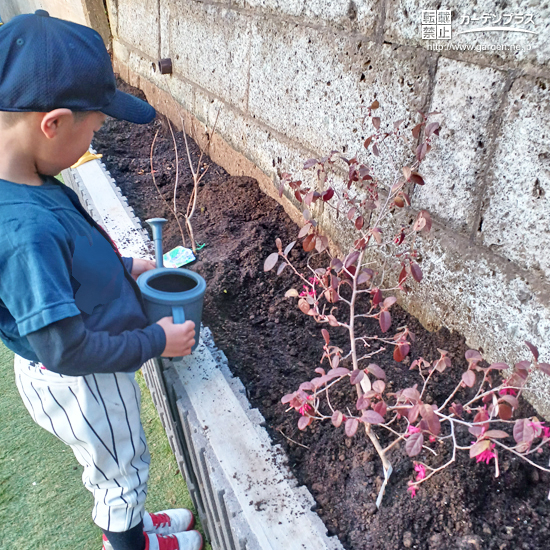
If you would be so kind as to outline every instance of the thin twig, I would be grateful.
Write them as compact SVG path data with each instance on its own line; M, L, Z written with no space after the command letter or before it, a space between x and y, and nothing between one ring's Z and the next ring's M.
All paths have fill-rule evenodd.
M514 449L507 446L501 443L497 440L495 439L491 439L492 442L495 443L501 447L521 458L533 466L541 470L546 472L550 472L550 469L545 468L535 463L529 459L524 455L515 451Z
M155 186L161 198L164 202L170 211L174 216L178 225L180 232L182 238L183 246L185 246L185 239L182 227L180 223L176 212L172 208L168 202L164 197L161 192L158 186L154 175L153 158L153 153L154 147L159 131L158 129L155 135L151 146L150 157L151 175Z
M175 160L176 172L174 190L173 202L174 206L174 212L177 212L177 204L176 200L177 196L177 189L179 181L179 166L178 151L175 137L170 120L168 121L169 128L172 136L175 154Z
M432 471L424 478L415 482L416 486L426 481L438 472L444 469L454 462L456 458L456 450L457 446L454 431L454 425L451 421L451 434L454 442L453 447L453 451L451 459L446 463L438 468L433 468L423 463L418 462L427 468Z
M193 189L187 207L186 216L185 216L187 228L191 241L191 245L194 253L196 253L196 246L194 238L194 234L191 222L191 219L195 213L198 193L198 185L208 170L209 166L201 173L200 172L204 151L200 148L200 154L197 165L197 170L194 169L192 161L183 118L180 113L180 117L182 125L182 132L184 137L187 155L189 164L193 179ZM208 137L208 142L206 150L207 154L209 154L210 147L212 136L215 132L220 110L218 110L213 129L211 134L207 133Z
M281 433L281 435L291 442L296 444L306 449L308 449L310 448L292 439L287 436L279 429L276 430L280 433Z

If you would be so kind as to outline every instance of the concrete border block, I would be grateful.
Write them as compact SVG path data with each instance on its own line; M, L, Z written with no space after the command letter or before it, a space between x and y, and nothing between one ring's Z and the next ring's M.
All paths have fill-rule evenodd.
M201 492L201 507L198 511L203 527L207 533L214 550L230 550L250 547L257 548L257 546L250 546L254 541L238 507L237 502L221 472L221 468L216 457L209 448L207 439L184 389L176 369L169 365L164 375L176 400L178 417L181 426L187 454ZM166 361L165 366L170 362Z
M215 358L209 350L214 346L209 331L205 330L194 356L173 362L171 378L182 423L189 422L186 444L193 452L199 478L206 477L203 491L211 526L216 529L218 542L223 540L223 507L215 511L216 501L214 490L206 479L207 473L216 470L226 485L223 503L227 506L225 496L236 501L239 510L232 520L232 529L237 517L243 519L246 548L257 549L342 549L338 539L327 537L326 529L317 515L311 510L315 503L307 488L298 486L292 474L280 459L281 449L271 445L268 434L260 425L263 419L258 413L250 414L251 406L242 407L243 395L238 386L235 394L229 382L219 352ZM174 370L180 383L174 382Z
M66 185L75 191L81 203L96 222L101 223L104 221L99 216L97 212L97 208L95 207L86 187L83 182L79 174L76 170L67 169L67 170L62 171L62 176Z
M92 160L74 169L65 170L62 174L66 184L76 192L82 204L89 212L96 222L106 229L116 244L121 254L130 256L135 255L154 258L154 248L146 231L130 206L103 163L98 160ZM97 153L94 149L90 147L90 152Z
M243 409L253 424L260 425L265 424L265 419L258 409L252 408L250 403L247 398L246 389L239 378L233 376L229 369L227 359L223 351L218 349L215 345L212 333L208 327L203 327L201 330L201 338L217 363L228 384L239 401Z

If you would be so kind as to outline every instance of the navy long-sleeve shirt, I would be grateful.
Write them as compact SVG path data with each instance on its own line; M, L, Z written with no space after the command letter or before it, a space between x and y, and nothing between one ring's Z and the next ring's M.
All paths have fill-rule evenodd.
M45 177L43 186L32 186L0 180L0 338L8 348L27 359L42 362L49 370L70 375L138 370L145 361L162 353L166 344L165 332L157 323L149 326L144 312L141 291L131 276L132 258L122 258L105 232L87 213L72 190L51 177Z

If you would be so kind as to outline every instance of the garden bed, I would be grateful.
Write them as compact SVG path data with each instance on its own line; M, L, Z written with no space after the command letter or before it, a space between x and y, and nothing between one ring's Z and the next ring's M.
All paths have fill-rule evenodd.
M284 245L296 238L299 229L289 218L280 205L260 191L254 179L231 176L206 158L204 167L209 166L198 193L198 210L193 224L197 241L206 244L193 268L207 280L203 321L212 331L217 346L225 352L232 372L244 382L251 404L262 412L272 438L285 448L298 481L307 485L318 504L317 510L331 534L336 534L348 550L419 548L428 550L451 549L547 549L550 532L549 476L510 455L500 454L501 477L495 479L493 466L471 460L466 453L459 454L455 464L422 485L414 500L407 491L407 482L414 478L413 461L400 449L390 456L394 467L380 511L374 503L383 478L381 463L369 441L359 433L352 439L345 436L343 428L314 424L299 432L296 412L286 413L280 397L297 389L300 383L313 377L322 355L321 327L298 310L295 299L283 297L287 288L298 288L297 279L286 269L278 278L273 272L263 273L264 258L276 250L275 238L280 237ZM163 230L165 252L182 243L176 222L152 183L149 158L154 133L160 128L154 158L157 181L167 201L172 201L175 170L173 144L165 122L160 117L144 127L110 119L92 142L145 228L145 219L164 216L168 221ZM439 357L438 348L447 350L454 366L442 375L437 374L426 402L449 394L467 365L463 355L468 348L461 336L443 329L432 334L396 305L392 309L393 327L408 325L416 337L409 357L433 360ZM391 349L376 357L397 388L412 384L416 375L408 370L410 359L396 364ZM181 132L176 133L180 159L179 209L185 211L192 183ZM305 254L298 245L290 254L297 267L305 267ZM345 334L331 328L332 343L345 345ZM536 413L524 404L521 416ZM198 159L198 148L191 142L193 160ZM120 83L121 88L140 96L140 92ZM373 323L372 331L378 334L379 326ZM439 452L441 461L448 459L444 452Z

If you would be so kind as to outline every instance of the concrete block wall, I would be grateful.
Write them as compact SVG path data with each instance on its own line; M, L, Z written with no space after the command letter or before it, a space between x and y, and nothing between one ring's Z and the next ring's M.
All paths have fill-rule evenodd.
M213 158L232 173L253 175L272 197L282 171L306 180L311 176L302 171L303 160L338 149L354 155L369 132L361 128L362 108L378 98L383 125L401 118L419 122L416 110L440 111L441 137L421 168L426 184L413 192L412 212L398 214L393 222L397 226L423 207L432 212L434 233L424 239L421 250L424 279L413 294L401 297L401 303L431 330L444 325L465 335L471 348L481 348L488 359L512 362L529 357L523 339L537 344L546 360L550 355L550 264L548 220L550 216L550 2L512 0L508 2L451 0L444 6L434 0L421 3L410 0L305 1L251 0L202 1L184 0L108 0L115 64L123 77L144 90L149 99L181 128L179 115L204 138L205 126L212 127L219 109ZM453 36L452 41L421 39L421 9L451 9ZM515 26L538 33L505 32L455 33L476 27L465 20L488 14L517 16ZM349 232L326 211L320 213L324 230L341 248L349 242ZM549 416L548 381L543 375L534 378L531 398L542 413ZM173 58L173 75L160 75L156 64L163 56ZM297 222L301 209L289 194L281 201ZM383 175L389 175L388 167L376 159L368 158ZM405 148L396 147L394 157L405 162ZM520 17L530 14L533 23L520 26ZM342 186L343 174L335 174L333 182Z
M49 12L51 16L67 19L82 24L86 24L86 20L84 14L83 3L72 0L4 0L0 5L0 15L5 23L17 15L25 13L32 13L38 9L45 9Z
M102 37L108 49L111 49L111 34L107 17L107 14L103 0L2 0L0 3L0 16L4 24L17 15L29 13L32 13L39 9L45 9L51 15L49 16L67 20L94 28Z

